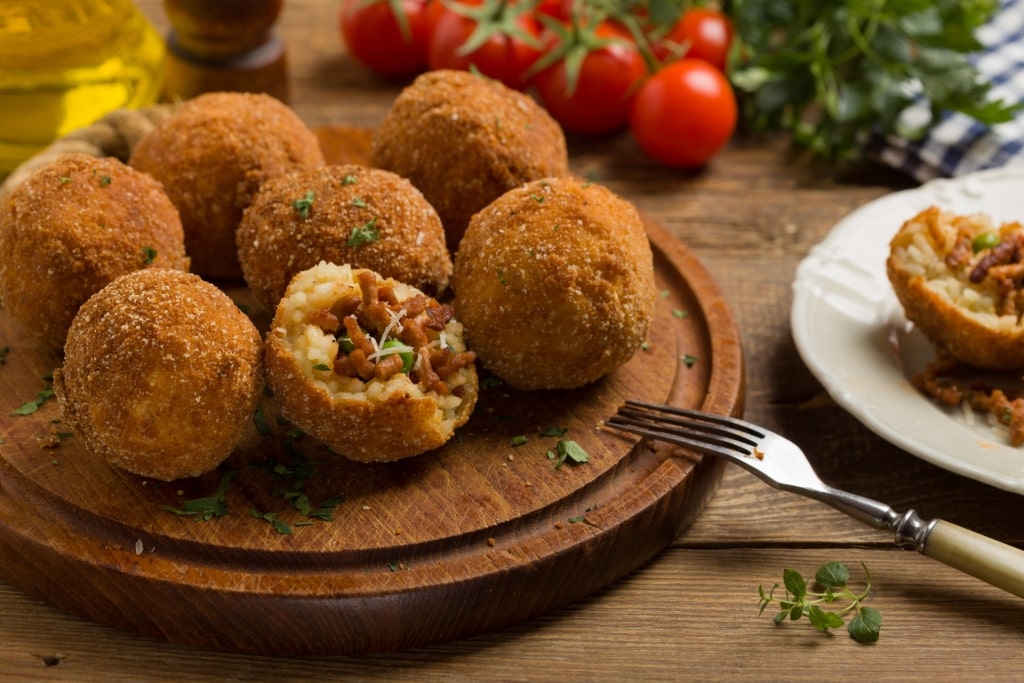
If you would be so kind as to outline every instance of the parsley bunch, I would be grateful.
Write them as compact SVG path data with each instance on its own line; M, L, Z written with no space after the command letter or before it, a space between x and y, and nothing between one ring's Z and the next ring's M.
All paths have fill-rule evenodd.
M845 625L844 616L855 611L855 616L846 627L851 638L861 643L872 643L878 640L883 617L877 609L862 604L871 590L871 578L866 566L862 564L867 584L862 593L855 593L847 586L850 576L849 571L843 563L833 561L823 565L816 571L814 584L810 584L799 572L793 569L784 569L783 576L785 598L776 598L773 593L780 585L776 583L766 594L763 586L759 586L760 604L760 614L773 602L778 602L779 610L772 619L777 625L788 619L794 621L804 617L821 632ZM823 609L821 605L832 606L840 603L836 608L829 610ZM811 591L811 587L818 588L820 592Z
M741 95L741 114L748 129L756 134L780 129L791 133L795 142L832 161L861 157L870 133L897 134L912 139L922 136L944 111L958 111L989 125L1011 120L1020 107L991 99L988 85L979 81L977 69L967 61L967 55L982 48L974 32L994 15L998 0L731 0L723 6L734 23L736 32L729 65L730 79ZM931 115L926 122L911 122L902 114L921 97Z

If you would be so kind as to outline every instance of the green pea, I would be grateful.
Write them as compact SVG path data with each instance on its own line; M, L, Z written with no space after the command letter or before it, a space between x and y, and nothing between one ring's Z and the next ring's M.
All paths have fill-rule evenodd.
M975 236L972 242L972 248L974 253L976 253L986 249L990 249L996 246L1001 242L998 234L990 231L986 231Z
M402 360L402 367L401 372L407 374L412 370L414 363L413 353L410 351L403 351L398 353L398 354ZM392 348L398 346L408 346L399 340L395 339L388 339L383 345L382 349Z

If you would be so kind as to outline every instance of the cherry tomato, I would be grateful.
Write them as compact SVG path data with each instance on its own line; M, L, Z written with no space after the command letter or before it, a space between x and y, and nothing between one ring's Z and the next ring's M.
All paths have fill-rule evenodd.
M540 55L540 24L529 11L528 3L517 4L498 0L465 0L457 5L440 5L429 42L428 65L430 69L445 69L468 70L472 67L484 75L497 80L514 89L523 90L527 87L526 73Z
M550 17L560 21L566 22L570 21L573 15L573 0L539 0L534 10L535 15L541 15Z
M665 37L653 46L655 56L662 61L682 56L705 60L724 72L726 66L728 53L733 37L733 26L727 15L711 9L698 7L686 10L668 32Z
M609 22L603 22L592 31L596 38L616 38L615 42L588 51L579 64L578 76L574 88L570 82L565 59L560 59L536 74L533 81L539 99L551 115L568 131L589 135L600 135L620 130L627 126L631 99L636 88L647 72L643 57L626 33Z
M733 134L737 119L737 103L731 86L722 72L704 60L685 58L666 65L653 74L640 88L633 101L630 117L630 127L640 147L655 160L672 167L695 167L705 164L723 147Z
M378 74L391 77L398 77L416 74L426 69L429 32L427 0L342 0L339 15L339 30L351 56L368 68ZM399 8L404 17L404 23L395 15Z

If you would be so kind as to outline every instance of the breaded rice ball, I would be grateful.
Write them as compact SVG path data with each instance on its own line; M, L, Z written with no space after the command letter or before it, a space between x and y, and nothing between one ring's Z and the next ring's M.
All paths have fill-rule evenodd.
M456 314L465 327L467 341L484 367L513 387L521 390L574 388L598 380L630 359L646 338L653 316L655 292L652 252L641 220L634 206L602 186L564 177L531 182L507 193L473 217L455 260L453 280Z
M201 95L184 103L166 120L144 136L135 146L129 160L131 166L149 173L162 183L168 195L179 211L185 232L186 250L192 261L192 271L207 279L240 280L242 276L236 253L235 232L245 210L263 183L272 178L292 171L317 167L324 163L318 140L312 131L283 103L266 94L216 92Z
M67 331L80 306L93 294L120 275L143 268L160 267L187 270L190 262L185 254L184 235L178 212L157 181L113 158L98 158L81 153L60 157L37 170L14 189L0 208L0 301L9 314L42 346L57 349L63 346Z
M414 456L442 446L468 420L478 397L478 385L474 354L466 350L460 325L452 316L452 309L412 287L367 270L323 262L295 276L279 305L264 347L267 381L284 417L340 455L361 462L391 461Z
M423 196L410 182L390 172L357 165L340 165L293 173L268 181L244 215L237 234L238 252L245 280L256 297L268 310L274 311L293 277L323 260L372 270L418 288L432 295L439 295L447 288L453 267L439 217Z
M168 269L147 269L119 277L83 304L69 331L63 366L54 373L53 385L66 423L89 449L111 464L145 477L167 481L200 475L216 468L249 433L254 412L263 388L262 341L258 330L225 293L197 276Z
M449 250L455 253L472 215L506 192L528 181L569 174L567 147L563 132L551 116L531 98L500 83L465 71L437 70L421 75L397 97L373 138L371 149L371 164L409 179L436 209L445 228Z
M1018 221L998 225L985 214L959 215L932 206L906 221L891 241L887 265L888 276L909 320L944 353L960 362L980 368L999 370L1024 368L1024 227Z

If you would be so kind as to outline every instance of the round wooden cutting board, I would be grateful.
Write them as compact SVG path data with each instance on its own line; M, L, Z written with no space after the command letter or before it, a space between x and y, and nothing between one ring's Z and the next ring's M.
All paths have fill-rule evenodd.
M694 520L719 485L722 462L659 444L641 442L602 426L627 397L739 415L744 391L742 351L732 316L717 287L699 261L664 228L648 221L660 294L648 346L612 375L590 386L574 391L518 392L484 378L480 401L469 423L445 447L409 460L375 466L346 461L275 418L273 399L267 398L254 418L251 438L215 474L168 484L138 477L105 465L62 428L57 401L48 398L49 376L61 361L26 344L19 326L0 310L0 439L0 579L71 613L144 636L220 650L270 654L337 654L408 648L473 635L540 614L593 593L650 560ZM590 457L584 464L551 459L560 438L577 441ZM243 289L227 290L264 330L268 319ZM34 413L17 415L25 403L39 404ZM179 514L198 506L209 514Z

